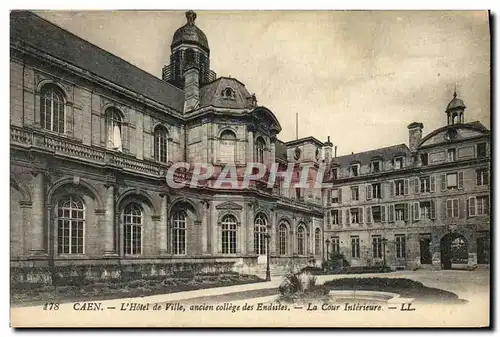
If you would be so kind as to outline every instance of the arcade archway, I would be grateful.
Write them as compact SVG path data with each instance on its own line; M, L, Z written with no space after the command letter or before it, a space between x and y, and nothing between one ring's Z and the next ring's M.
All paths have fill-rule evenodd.
M441 263L443 269L452 269L454 264L468 264L468 243L464 236L460 234L456 233L451 233L446 235L442 238L440 243L441 251Z

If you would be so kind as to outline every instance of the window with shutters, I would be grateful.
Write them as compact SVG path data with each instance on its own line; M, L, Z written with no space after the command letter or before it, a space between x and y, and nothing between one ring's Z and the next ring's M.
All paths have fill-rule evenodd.
M340 240L338 236L333 236L332 238L331 236L332 249L332 253L339 253L340 251Z
M373 258L382 258L382 239L381 235L374 235L372 238L372 244L373 254Z
M477 144L477 157L479 158L483 158L487 156L487 152L486 143L481 143Z
M381 171L381 162L379 160L375 160L370 163L370 172L373 173L377 173Z
M335 225L339 225L340 223L340 214L339 210L332 210L331 213L332 224Z
M488 170L487 168L484 168L476 170L476 182L478 186L488 185Z
M355 177L359 176L359 172L360 166L359 164L351 164L350 169L350 175L351 177Z
M447 199L446 202L446 213L448 218L458 217L459 215L459 203L458 199Z
M428 164L428 154L426 153L422 153L420 156L421 161L422 165L423 166L427 166Z
M419 215L419 219L430 219L430 214L431 202L429 201L422 201L424 202L420 202L418 206L419 206L419 210L418 215Z
M446 175L446 187L449 189L454 189L458 188L458 177L457 173L451 173Z
M381 222L381 207L379 206L372 206L371 208L372 218L374 223Z
M476 197L470 197L468 200L468 216L471 217L475 216L476 214Z
M394 183L394 192L396 196L400 196L405 194L405 180L403 179L399 179L401 180L396 180Z
M352 224L356 224L360 223L360 218L359 209L357 208L351 208L350 211L350 223Z
M399 258L406 258L406 239L405 235L395 235L396 247L396 257Z
M476 202L477 210L476 214L479 215L485 215L489 214L489 206L488 204L489 200L488 196L479 196L481 197L476 197Z
M430 177L421 177L420 180L420 192L429 192L431 191L430 186Z
M406 221L407 219L406 213L407 214L406 204L396 204L395 206L394 204L395 220L398 221Z
M403 164L404 162L403 157L396 157L396 159L395 157L393 161L394 163L394 168L397 169L401 169L405 166Z
M351 236L351 254L352 258L359 258L360 256L360 241L359 236Z
M372 184L370 189L372 194L371 195L372 198L375 199L380 199L381 197L381 184L379 183L375 183L373 184Z
M388 213L387 215L388 219L388 222L394 222L395 214L395 209L394 205L388 205L387 209Z
M351 187L351 200L354 201L358 201L359 199L359 187L357 186L353 186L355 187Z
M331 203L339 203L340 201L340 197L339 199L340 194L339 189L334 189L332 190L331 191Z
M447 154L448 161L450 161L451 162L456 160L456 150L454 149L448 149Z

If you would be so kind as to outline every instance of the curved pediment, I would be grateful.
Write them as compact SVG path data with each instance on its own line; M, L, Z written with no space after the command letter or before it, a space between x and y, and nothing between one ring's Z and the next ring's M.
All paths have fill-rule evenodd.
M489 134L489 130L480 123L475 121L474 123L462 124L449 125L436 130L431 133L422 139L418 146L419 148L429 146L461 140L483 136Z
M267 108L262 106L259 106L254 109L251 113L257 121L262 123L262 124L266 125L271 129L275 130L276 133L279 133L282 129L280 124L274 113Z
M221 210L221 209L226 210L242 210L243 207L240 205L231 201L228 201L216 206L216 209Z

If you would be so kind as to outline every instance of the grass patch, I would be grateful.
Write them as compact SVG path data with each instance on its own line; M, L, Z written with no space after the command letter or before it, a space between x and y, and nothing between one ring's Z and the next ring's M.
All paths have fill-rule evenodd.
M132 280L126 280L120 279L105 281L89 281L79 285L74 284L57 286L37 284L20 284L12 286L10 290L11 300L11 306L35 305L44 303L48 301L57 302L61 303L65 302L101 300L134 297L141 297L162 294L229 286L255 283L265 281L254 275L244 275L236 273L221 273L219 274L178 275L182 277L175 278L162 276L155 276Z

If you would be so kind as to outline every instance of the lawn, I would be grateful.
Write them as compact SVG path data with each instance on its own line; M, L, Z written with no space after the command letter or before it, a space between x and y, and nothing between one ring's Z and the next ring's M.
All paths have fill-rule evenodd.
M167 278L164 276L157 276L134 280L112 280L108 281L92 282L82 285L64 285L58 286L34 284L21 284L12 286L10 291L11 297L11 305L16 306L35 305L42 304L48 301L61 303L63 302L86 301L101 300L121 298L130 298L195 290L263 282L265 280L253 275L245 275L234 273L222 273L220 274L203 274L188 278Z

